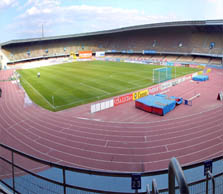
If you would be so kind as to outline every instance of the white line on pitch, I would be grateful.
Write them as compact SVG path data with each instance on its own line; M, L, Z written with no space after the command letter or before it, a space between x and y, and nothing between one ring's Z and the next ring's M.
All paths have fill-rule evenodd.
M36 90L25 78L21 78L36 92L40 97L43 97L41 98L45 100L44 101L54 109L56 108L43 96L37 91L39 90Z
M102 89L97 88L83 83L81 83L79 84L93 89L94 89L102 92L106 94L112 94Z
M73 102L66 104L58 106L55 107L57 108L62 107L70 105L79 103L80 102L84 102L84 101L96 98L100 98L106 96L107 96L107 94L103 94L105 95L97 96L93 97L84 99L77 100Z

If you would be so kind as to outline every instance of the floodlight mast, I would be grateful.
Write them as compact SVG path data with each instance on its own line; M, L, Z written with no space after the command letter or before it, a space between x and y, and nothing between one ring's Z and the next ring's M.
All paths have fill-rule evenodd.
M44 38L44 27L42 23L42 38Z

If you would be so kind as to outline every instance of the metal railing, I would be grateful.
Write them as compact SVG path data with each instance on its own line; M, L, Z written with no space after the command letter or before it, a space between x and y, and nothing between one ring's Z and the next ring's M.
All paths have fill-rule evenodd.
M175 176L178 183L179 187L179 189L181 194L189 194L189 190L188 187L183 171L177 159L176 158L172 158L169 164L168 182L168 186L169 194L175 194Z
M159 193L156 181L154 178L152 181L152 194L159 194Z
M150 188L148 183L147 186L146 194L159 194L159 192L156 181L154 178L152 181L152 191L150 191Z
M210 177L212 181L212 194L215 194L215 181L214 177L210 171L208 171L206 177L206 194L208 194L209 188L208 190L208 186L209 184L208 185L209 177Z
M130 180L132 176L132 173L113 172L100 171L92 170L70 167L51 162L37 158L14 149L8 146L4 145L0 143L0 184L5 186L11 193L22 194L30 193L57 194L77 193L86 194L103 193L112 194L123 193L121 194L133 193L133 191L117 191L106 189L102 187L98 188L93 188L85 185L84 178L83 180L84 184L80 185L74 184L79 177L80 174L85 176L96 177L109 178L113 177L116 179L126 179ZM196 186L202 187L202 191L201 193L205 193L205 186L206 178L189 184L190 193L200 193L195 191L200 189ZM214 176L215 180L215 190L219 191L223 190L223 172L221 172ZM144 178L168 174L168 169L164 170L140 173ZM168 192L168 189L158 189L156 182L152 180L152 185L153 193L164 193ZM198 167L203 166L203 161L195 164L189 165L182 167L183 171L188 170ZM170 168L173 174L178 177L177 172L179 170L174 170L176 165L176 161L170 163ZM223 161L223 156L219 156L221 157L214 158L213 162ZM78 174L74 180L70 180L71 173ZM143 188L137 193L146 194L146 188ZM54 174L49 176L50 169L54 169ZM181 179L180 176L177 179ZM179 189L176 186L175 189ZM48 175L46 176L47 171ZM60 179L57 177L61 177ZM172 183L172 177L171 180Z

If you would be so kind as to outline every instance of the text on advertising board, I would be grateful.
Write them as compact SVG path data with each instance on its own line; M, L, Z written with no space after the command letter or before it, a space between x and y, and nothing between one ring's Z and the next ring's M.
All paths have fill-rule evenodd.
M133 100L132 95L133 94L129 94L127 95L114 98L114 106L115 106L126 103L127 102L129 102Z
M143 97L148 95L149 93L147 89L146 90L135 92L133 94L133 100L136 100Z
M92 57L92 51L80 51L79 54L79 58L82 59L87 59Z

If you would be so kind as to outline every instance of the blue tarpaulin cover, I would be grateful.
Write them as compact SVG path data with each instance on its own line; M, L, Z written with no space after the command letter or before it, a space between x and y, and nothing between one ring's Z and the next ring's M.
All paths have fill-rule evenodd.
M192 80L197 81L205 81L209 79L208 75L198 75L193 77L192 76Z
M183 103L183 98L179 97L172 96L169 98L174 99L175 99L177 104L178 105Z
M183 103L183 98L179 97L175 97L175 96L168 97L168 96L164 94L159 94L159 93L154 96L157 96L164 97L164 98L172 100L175 100L177 104L178 105Z
M176 105L176 100L174 98L170 98L165 95L159 95L161 94L154 96L153 95L149 95L144 97L137 100L135 101L138 102L139 102L147 106L158 108L163 110L163 115L164 115L174 109Z

